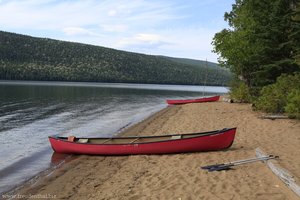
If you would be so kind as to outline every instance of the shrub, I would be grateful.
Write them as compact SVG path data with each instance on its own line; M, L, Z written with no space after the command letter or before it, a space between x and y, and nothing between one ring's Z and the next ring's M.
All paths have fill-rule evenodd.
M282 113L287 110L285 108L287 105L290 97L289 95L295 90L300 90L300 73L297 73L293 75L283 75L278 78L276 82L276 83L263 87L260 93L260 97L255 101L255 107L259 110L260 110L271 113Z
M230 92L230 94L229 92L231 98L240 102L244 102L244 103L252 101L251 100L250 90L249 88L245 83L241 81L235 80L231 85Z
M275 84L271 84L273 85L266 86L261 90L261 94L262 94L255 103L255 108L269 113L280 113L284 112L284 107L286 104L286 99L284 90L283 90Z
M289 117L294 118L300 119L300 90L293 90L288 96L287 105L285 106L285 110L289 116Z

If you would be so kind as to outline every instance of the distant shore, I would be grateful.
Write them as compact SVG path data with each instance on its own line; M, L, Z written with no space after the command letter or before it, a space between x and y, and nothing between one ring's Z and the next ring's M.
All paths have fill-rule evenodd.
M48 86L61 86L84 87L101 87L118 88L139 89L162 90L181 91L198 92L202 92L204 91L209 94L210 93L225 94L229 92L228 86L198 85L187 85L165 84L154 84L146 83L142 84L136 83L123 83L93 82L84 82L76 81L78 82L66 81L40 81L18 80L1 80L0 78L0 85L20 85L24 86L25 85Z
M222 129L226 127L237 127L236 138L233 145L230 149L223 151L166 155L119 156L115 157L107 156L88 156L84 155L63 165L57 169L49 176L41 177L34 183L27 183L12 195L24 195L24 199L30 197L27 195L46 195L50 198L69 199L199 199L293 199L298 199L296 195L285 186L264 164L259 162L237 167L233 170L218 172L208 172L200 169L200 166L254 157L255 153L255 148L260 147L268 153L280 156L279 164L293 174L296 181L300 182L300 135L300 121L285 119L272 120L258 118L262 113L252 112L250 104L232 104L224 102L215 102L213 103L191 104L168 107L150 117L138 124L124 131L123 135L159 135L175 133L186 133Z

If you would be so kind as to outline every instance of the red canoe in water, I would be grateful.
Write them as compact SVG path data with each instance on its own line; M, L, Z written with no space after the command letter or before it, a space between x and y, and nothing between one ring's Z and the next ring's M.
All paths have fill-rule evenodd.
M188 152L211 151L220 150L228 148L232 145L235 136L236 128L226 128L226 129L200 133L180 134L157 136L139 136L125 137L103 138L77 138L73 136L66 137L50 136L49 139L53 150L58 153L77 154L109 155L122 155L145 154L158 154L181 153Z
M217 101L219 100L220 96L213 96L211 97L206 97L194 99L177 100L167 100L167 103L171 105L181 104L194 103L212 102Z

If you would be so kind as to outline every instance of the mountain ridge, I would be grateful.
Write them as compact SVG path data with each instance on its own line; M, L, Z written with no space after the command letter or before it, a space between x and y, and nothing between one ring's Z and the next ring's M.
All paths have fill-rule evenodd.
M196 84L221 85L227 85L232 75L226 70L221 68L216 64L209 62L206 67L203 61L190 59L151 55L118 50L110 48L87 44L35 37L14 33L0 31L0 79L11 80L35 80L58 81L80 81L103 82L146 83L171 84L188 84L192 85Z

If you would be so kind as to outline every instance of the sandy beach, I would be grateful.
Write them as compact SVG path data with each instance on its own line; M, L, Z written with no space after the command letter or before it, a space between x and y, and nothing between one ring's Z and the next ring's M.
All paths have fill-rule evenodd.
M178 200L195 199L252 199L261 200L265 199L280 200L288 200L299 199L283 182L278 179L264 163L260 162L239 166L232 170L216 172L210 172L200 169L201 166L255 157L255 149L259 147L269 154L277 155L281 158L275 162L293 174L296 181L300 185L300 122L296 120L284 119L269 120L260 118L262 113L251 111L251 104L232 104L220 101L212 103L191 104L176 106L170 106L138 124L124 131L123 135L158 135L178 133L187 133L214 130L233 127L237 127L237 132L235 140L231 148L223 151L191 153L167 155L153 155L119 156L114 157L106 156L80 156L56 169L51 175L41 177L33 183L28 183L22 188L13 193L29 199L33 195L38 198L77 199L172 199Z

